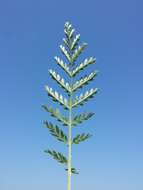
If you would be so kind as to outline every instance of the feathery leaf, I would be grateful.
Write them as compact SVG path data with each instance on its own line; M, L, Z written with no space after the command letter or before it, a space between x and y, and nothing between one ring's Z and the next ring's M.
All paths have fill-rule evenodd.
M60 86L67 92L70 93L71 91L71 85L70 87L69 83L65 82L65 81L61 76L51 69L50 68L49 72L53 79L56 80L57 83L61 85Z
M76 35L76 36L73 40L71 44L70 48L72 51L75 50L75 49L78 44L79 39L80 41L80 34Z
M52 150L46 150L43 152L50 154L54 159L63 164L67 165L67 159L62 153L54 151L55 150L50 151Z
M73 37L73 33L74 35L75 29L71 26L73 25L68 22L66 22L64 28L64 32L68 40L71 40Z
M69 67L68 67L66 63L62 62L64 61L59 58L60 57L55 56L55 59L58 65L59 65L71 78L72 74Z
M64 38L63 37L63 41L66 46L70 52L70 43L68 39Z
M66 145L68 140L68 139L66 135L67 134L63 134L65 133L60 129L59 128L56 124L55 127L52 123L45 121L44 123L45 125L49 130L52 136L56 137L59 141L64 142Z
M72 58L70 54L63 45L60 45L61 52L63 53L69 62L72 62Z
M79 80L74 83L72 89L72 91L76 91L77 89L81 88L85 85L87 84L94 79L97 74L97 72L93 71L95 72L93 72L89 75L87 75L83 77Z
M83 141L84 141L92 136L93 135L87 134L82 133L84 134L79 134L75 137L73 138L72 143L77 144L78 144Z
M96 61L96 59L92 57L89 58L84 60L84 62L80 63L80 65L75 68L72 72L72 76L74 76L78 73L89 65L95 63Z
M59 103L61 105L66 109L69 109L69 103L67 99L65 97L64 99L62 95L58 95L60 94L56 91L53 91L53 89L48 87L47 85L45 88L48 93L48 95L52 97L53 101L55 101Z
M54 110L52 107L47 107L49 106L42 105L42 106L45 110L51 114L51 116L55 118L65 126L69 126L68 125L69 122L67 117L63 117L60 112L59 109Z
M66 109L68 109L69 114L69 118L64 116L60 113L59 109L54 109L50 107L43 105L42 107L54 117L64 125L68 127L68 136L56 125L54 125L50 122L44 121L45 125L49 130L50 134L60 141L64 143L68 146L68 159L61 153L54 150L45 150L46 154L47 153L60 163L65 164L65 170L68 171L68 182L70 188L71 174L78 174L78 171L71 165L72 159L71 161L71 156L72 144L78 144L86 140L93 135L83 133L79 134L72 138L72 127L77 125L90 118L95 114L90 112L82 113L74 116L73 113L72 108L79 106L77 105L82 105L91 98L97 93L97 88L93 88L88 91L84 93L74 97L74 92L81 88L88 83L93 80L97 73L96 71L92 72L88 75L86 75L75 81L74 78L80 71L84 69L89 65L96 63L96 59L92 57L86 59L78 65L74 65L79 57L86 47L87 45L85 42L80 45L79 40L80 42L80 34L75 35L75 30L72 25L68 22L66 22L64 28L65 37L63 39L63 45L60 45L60 49L62 53L67 59L67 64L63 60L56 56L55 60L60 67L67 73L70 78L70 82L65 82L65 81L61 74L56 73L54 70L50 69L49 72L51 76L68 94L67 98L64 97L59 93L48 86L45 87L48 94L53 100L57 102L61 105Z
M93 116L95 114L93 113L89 113L91 112L87 113L83 113L78 115L73 118L73 126L77 126L76 125L81 123L86 120L87 120Z
M87 47L87 43L83 43L81 46L80 44L76 50L75 48L74 54L72 56L72 62L75 62L76 60L86 47Z
M90 98L91 98L97 93L98 89L97 88L93 88L89 91L87 91L83 94L80 94L79 98L77 95L75 98L75 100L73 100L72 107L77 107L79 105L83 105L83 103L89 99Z

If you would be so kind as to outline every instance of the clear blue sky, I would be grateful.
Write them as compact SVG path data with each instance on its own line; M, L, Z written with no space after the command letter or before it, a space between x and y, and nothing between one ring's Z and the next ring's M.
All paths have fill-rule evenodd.
M42 125L43 120L55 121L51 117L40 108L42 103L55 105L47 96L43 85L50 84L54 88L59 89L55 83L51 81L47 70L51 68L59 69L52 58L56 55L61 55L58 47L62 41L63 35L63 26L66 20L70 21L81 35L81 40L87 42L89 45L82 58L93 55L97 58L97 65L88 68L87 73L95 68L101 72L96 80L90 85L100 88L100 93L91 101L85 104L84 110L94 111L96 113L95 117L77 128L77 132L81 131L94 133L94 137L87 142L85 142L73 148L73 162L75 167L79 168L80 172L79 176L73 176L73 190L143 190L143 184L143 84L143 48L142 1L136 0L122 0L118 1L112 0L102 0L98 1L94 0L65 1L27 0L23 1L17 0L6 0L0 2L0 190L66 190L67 178L64 169L42 151L48 148L54 148L59 151L66 152L66 147L53 139Z

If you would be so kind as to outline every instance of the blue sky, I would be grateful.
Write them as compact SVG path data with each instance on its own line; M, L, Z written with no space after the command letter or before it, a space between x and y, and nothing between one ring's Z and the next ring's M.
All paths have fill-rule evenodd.
M44 89L44 85L49 84L54 88L59 89L56 84L52 82L48 74L48 69L53 68L57 71L59 69L52 58L56 55L61 56L58 46L61 44L63 36L63 26L66 20L71 22L76 29L81 35L81 41L88 42L88 48L80 59L94 55L97 60L97 64L84 71L81 75L89 72L95 68L101 72L93 83L88 86L94 86L100 88L100 93L96 95L95 99L85 104L83 110L87 111L92 111L96 113L94 118L80 126L74 129L74 133L82 131L94 133L94 137L87 141L77 146L73 147L73 163L75 167L79 168L80 175L72 177L73 186L73 190L85 190L89 189L108 190L143 190L143 184L142 180L143 172L143 140L142 136L143 132L143 103L142 99L143 95L143 67L142 63L143 59L143 42L142 9L143 3L138 0L122 0L118 1L108 0L63 1L29 0L22 1L18 0L6 0L0 2L0 103L0 153L0 190L35 190L66 189L67 177L62 167L53 160L43 153L43 149L54 148L62 152L66 152L66 146L57 142L49 135L48 130L44 128L42 122L46 119L50 121L55 121L40 108L43 103L57 106L48 98Z

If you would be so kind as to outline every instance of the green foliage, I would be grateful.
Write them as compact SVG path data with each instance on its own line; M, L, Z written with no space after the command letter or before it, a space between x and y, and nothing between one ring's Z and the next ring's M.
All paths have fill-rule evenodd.
M69 53L64 46L60 45L61 52L63 53L69 62L72 62L72 58Z
M74 77L81 71L87 67L88 65L96 63L96 59L92 57L88 58L87 58L83 61L85 62L80 63L80 65L73 69L72 74L71 73L72 77Z
M70 190L70 182L71 174L78 174L78 171L72 166L71 161L71 156L72 144L78 144L88 139L93 135L88 134L90 133L84 134L86 133L79 134L72 138L72 128L82 123L92 117L94 113L89 112L78 114L73 116L72 109L82 105L90 99L94 97L98 90L97 88L93 88L79 95L74 94L78 90L82 88L90 82L94 80L97 75L97 71L94 71L87 75L82 76L80 79L76 79L77 74L80 73L88 66L96 63L96 58L92 57L87 58L78 64L77 62L78 58L85 49L87 47L87 43L83 43L79 44L80 40L80 34L75 34L75 30L69 22L65 22L64 31L65 36L63 39L63 43L59 47L66 60L67 61L63 60L59 57L55 56L54 58L58 66L67 74L69 78L65 80L61 73L55 71L55 69L49 69L49 73L53 80L66 92L66 96L63 95L54 90L46 84L45 88L48 94L52 99L54 101L60 104L68 113L68 118L64 116L58 108L54 109L50 106L43 105L44 110L46 111L53 117L60 122L63 126L67 126L66 127L68 134L64 133L57 125L53 125L51 122L45 121L45 125L49 130L50 134L60 141L67 145L68 149L68 156L67 158L61 153L54 150L46 150L45 152L47 153L60 163L66 165L65 171L68 171L68 190Z
M79 174L80 173L76 170L77 169L72 167L71 169L71 173L75 174ZM65 170L68 171L67 167Z
M45 150L44 152L49 154L56 160L60 163L67 165L67 159L62 153L54 151L55 150L50 151L52 150Z
M54 91L51 87L50 89L47 85L45 88L49 96L52 97L53 101L57 102L61 105L66 109L67 109L71 108L69 106L69 101L56 91Z
M87 134L82 133L84 134L79 134L75 137L73 138L72 143L77 144L78 144L83 141L84 141L92 136L93 135Z
M77 46L80 39L80 34L76 35L71 44L70 48L72 51L75 50L76 46Z
M53 157L53 159L57 160L58 162L67 166L68 160L67 159L62 153L54 151L55 150L45 150L44 152L49 154L49 155ZM79 174L76 169L72 167L71 169L71 173L75 174ZM65 170L67 171L69 169L66 168Z
M79 173L75 168L71 168L71 172L74 174L79 174Z
M71 77L72 77L72 72L70 70L69 66L65 63L64 62L64 61L59 58L60 57L55 56L55 60L60 67Z
M47 107L49 106L42 105L42 106L45 110L51 114L51 116L55 118L65 126L68 126L69 121L67 117L61 115L60 111L59 110L59 109L54 110L52 107Z
M54 71L50 69L49 72L52 77L67 93L70 93L71 91L71 87L68 82L64 82L66 81L58 74Z
M93 113L81 113L83 114L76 115L73 119L73 126L75 126L81 123L85 120L87 120L93 116L95 114Z
M72 91L74 92L75 91L80 88L81 88L85 85L87 84L94 79L97 74L97 72L95 71L91 73L89 74L91 75L87 75L83 77L81 77L81 79L76 81L73 85Z
M85 44L84 42L81 46L80 44L76 50L75 48L74 54L72 56L72 62L75 62L80 55L87 46L86 42Z
M93 89L93 87L91 90L87 91L83 94L81 92L80 96L76 96L72 103L72 108L77 107L79 105L83 105L84 102L88 101L88 99L93 98L96 93L97 93L98 89L96 88Z
M59 128L57 125L55 126L51 123L49 123L46 121L44 122L46 126L49 130L52 136L56 137L58 140L64 142L66 145L68 141L67 135L65 135L63 131L60 129Z

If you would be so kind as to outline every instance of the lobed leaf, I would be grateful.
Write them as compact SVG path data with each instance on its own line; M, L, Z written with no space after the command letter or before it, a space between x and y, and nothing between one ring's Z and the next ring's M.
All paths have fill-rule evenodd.
M52 150L45 150L44 152L49 154L56 160L60 163L67 165L67 159L62 153L54 151L55 150L50 151Z
M78 73L89 65L95 63L96 61L96 59L92 57L89 58L84 60L84 62L83 62L77 67L72 71L72 76L74 76Z
M75 30L69 22L66 22L64 28L64 32L68 40L71 40L75 31Z
M86 120L87 120L93 116L95 114L93 113L83 113L81 114L80 114L74 117L73 120L73 126L77 126L76 125L81 123Z
M55 127L53 124L46 121L44 123L45 125L49 130L52 136L56 137L57 139L58 140L65 143L66 145L68 141L68 137L67 137L65 133L64 135L64 132L60 129L59 128L56 124Z
M62 52L70 63L72 62L72 58L70 54L63 45L60 45L61 52Z
M92 136L93 135L87 134L82 133L84 134L79 134L75 137L73 138L72 143L75 144L79 144L81 142L86 140Z
M72 74L69 67L68 67L66 63L62 62L64 61L59 58L60 57L55 56L55 59L58 65L59 65L71 78Z
M60 86L67 92L70 93L71 91L71 85L70 87L69 83L65 82L65 81L61 76L51 69L50 68L49 72L53 79L56 80L57 83L61 85Z
M62 116L60 113L59 109L54 110L52 107L48 107L44 105L41 106L45 109L45 110L51 114L51 116L55 118L65 126L68 126L69 121L68 118Z
M83 77L79 80L74 83L72 89L72 91L76 91L77 89L81 88L85 85L87 84L94 79L97 74L97 72L95 71L93 72L89 75L87 77L87 75Z
M79 98L77 95L75 98L75 100L73 100L72 107L77 107L79 105L83 105L83 103L89 99L90 98L91 98L97 93L98 89L97 88L93 88L89 91L87 91L83 94L80 94Z
M72 51L75 50L76 46L77 46L80 39L80 34L76 35L71 44L70 48Z
M66 46L70 52L70 43L68 39L64 38L63 37L63 41Z
M58 91L53 91L53 89L48 87L47 85L46 88L45 86L47 93L48 91L48 95L52 97L53 101L55 101L59 103L61 105L66 109L67 109L71 108L69 107L69 103L67 99L66 98L62 98L64 97L57 92Z
M72 56L72 62L75 62L76 60L83 51L87 46L86 42L85 44L84 42L81 46L80 44L76 50L75 48L74 54Z

